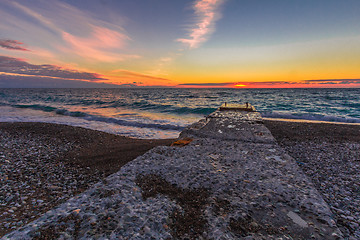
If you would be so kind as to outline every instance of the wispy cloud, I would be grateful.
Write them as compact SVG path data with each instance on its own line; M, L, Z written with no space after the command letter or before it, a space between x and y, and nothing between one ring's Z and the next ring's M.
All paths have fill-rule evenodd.
M155 79L165 81L170 81L169 79L161 78L139 73L132 71L121 69L116 70L112 71L115 73L121 74L120 75L136 77L141 78Z
M195 86L204 87L221 87L232 86L236 84L233 82L227 82L225 83L187 83L177 85L179 86L190 86L197 87Z
M188 28L188 36L184 38L179 38L175 40L184 44L187 48L191 49L198 48L200 45L208 40L210 36L215 30L215 22L221 18L221 5L227 0L195 0L192 6L195 13L194 21ZM185 49L182 47L175 52L169 54L168 56L160 58L157 62L156 68L152 71L150 73L158 75L167 75L163 69L167 66L171 64L176 58L182 55Z
M137 55L125 54L119 54L110 51L113 49L120 49L124 47L126 41L130 38L124 34L114 31L110 29L96 26L92 26L92 32L86 37L79 37L66 32L62 32L63 39L66 41L71 48L69 49L63 48L62 47L63 51L68 51L76 54L82 57L93 59L105 62L121 61L126 59L133 58L137 58L141 57Z
M163 78L149 75L136 72L123 69L120 69L112 71L112 73L115 73L118 78L122 80L122 82L126 82L136 84L140 86L141 85L161 85L165 86L174 85L174 81L170 79Z
M41 8L24 4L13 2L12 5L36 21L48 32L60 37L61 41L57 41L52 44L53 47L62 53L71 55L75 54L81 58L104 62L122 61L131 58L139 58L139 55L126 53L125 45L132 40L121 26L121 23L115 25L95 18L86 12L66 3L55 0L51 1L44 1ZM52 9L56 9L55 13Z
M351 84L355 83L356 84L360 83L360 79L319 79L315 80L305 80L305 83L309 83L310 84L314 83L323 84Z
M215 30L215 22L221 18L220 8L222 4L223 4L225 0L198 0L194 3L193 7L196 16L195 19L196 19L195 23L191 26L189 30L189 34L187 38L181 38L176 40L181 42L188 46L190 49L199 47L203 42L207 41L209 37Z
M100 75L96 73L82 72L70 69L66 69L55 65L37 65L31 64L22 59L4 56L0 56L0 71L4 74L16 74L38 76L52 77L71 80L75 79L77 80L96 81L107 80Z
M30 51L28 49L23 47L23 43L19 41L15 40L5 39L0 39L0 47L11 50Z
M59 31L59 28L55 25L49 20L41 14L17 2L13 1L11 4L25 13L31 17L39 21L39 23L43 24L43 25L48 27L50 30Z
M4 74L0 72L0 88L106 88L120 87L122 86L111 84L101 83L84 81L78 80L71 80L53 77L42 76L20 75L16 74L12 75Z

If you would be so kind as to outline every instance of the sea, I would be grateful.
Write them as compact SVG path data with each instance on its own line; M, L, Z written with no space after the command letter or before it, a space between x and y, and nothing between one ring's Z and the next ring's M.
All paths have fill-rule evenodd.
M349 123L360 123L360 88L346 89L205 89L163 88L127 88L105 89L0 89L0 122L45 122L63 124L88 128L131 137L144 139L157 138L176 138L184 128L213 112L223 103L242 103L249 102L266 118L295 119Z

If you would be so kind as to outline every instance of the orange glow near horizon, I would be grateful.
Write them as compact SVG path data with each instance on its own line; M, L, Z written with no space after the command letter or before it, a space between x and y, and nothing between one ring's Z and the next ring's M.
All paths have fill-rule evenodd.
M201 84L193 83L177 85L176 87L181 88L240 88L244 89L261 88L359 88L360 86L359 80L355 79L344 79L343 81L334 79L335 80L311 80L288 82L277 81L271 82L253 82L231 83L213 83Z
M237 84L233 87L237 88L246 87L246 85L242 84Z

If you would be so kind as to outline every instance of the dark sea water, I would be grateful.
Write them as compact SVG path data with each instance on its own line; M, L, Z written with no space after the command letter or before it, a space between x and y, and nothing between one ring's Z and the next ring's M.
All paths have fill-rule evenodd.
M316 120L337 122L360 123L360 89L169 89L165 88L143 89L123 89L0 89L0 121L36 121L58 123L85 127L138 138L166 138L177 137L180 131L186 126L213 112L224 102L233 103L241 103L248 102L255 106L263 117Z

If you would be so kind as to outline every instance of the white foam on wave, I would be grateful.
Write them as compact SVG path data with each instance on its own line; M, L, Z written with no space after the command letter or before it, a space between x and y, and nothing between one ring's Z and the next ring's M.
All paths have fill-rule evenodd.
M110 133L130 137L148 139L154 139L177 138L180 132L175 130L168 130L147 128L132 126L125 126L114 123L109 122L103 122L74 117L63 115L59 115L53 112L46 112L37 110L29 109L21 109L8 106L0 106L0 122L40 122L62 124L73 126L86 128Z

